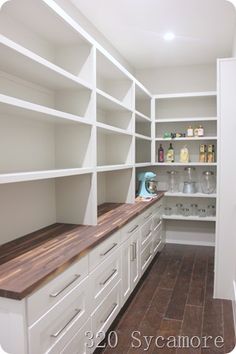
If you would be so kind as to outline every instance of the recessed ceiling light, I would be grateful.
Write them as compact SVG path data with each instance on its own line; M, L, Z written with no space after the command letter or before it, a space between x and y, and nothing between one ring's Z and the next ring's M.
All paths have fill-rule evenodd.
M168 33L165 33L163 37L165 39L163 40L170 41L174 40L176 36L175 35L175 34L171 32L166 32Z

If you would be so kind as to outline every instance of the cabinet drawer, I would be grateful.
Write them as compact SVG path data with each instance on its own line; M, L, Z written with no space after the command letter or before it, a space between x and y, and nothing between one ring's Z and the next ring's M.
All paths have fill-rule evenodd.
M141 231L141 250L144 249L148 242L151 240L152 236L152 228L153 222L152 218L149 218L147 222L142 226Z
M121 259L120 250L116 250L112 255L96 268L90 275L91 290L92 300L92 304L94 309L97 307L120 279L121 273Z
M149 219L153 216L153 206L151 207L149 207L146 211L141 214L141 223L143 224Z
M137 231L141 225L141 221L140 216L138 216L126 225L121 229L121 242L123 242L130 238L136 231L137 233Z
M61 301L42 317L32 326L28 329L29 339L29 352L34 354L51 353L59 353L78 331L86 321L90 313L89 308L90 301L89 296L90 293L88 277L81 282L81 283L71 290ZM56 352L54 346L56 345Z
M143 273L146 269L152 260L153 256L152 249L152 241L150 241L141 254L141 274L143 274Z
M161 222L162 218L161 212L157 212L153 217L153 230L156 229L156 228L159 224Z
M91 320L90 320L86 322L86 323L76 334L69 343L65 346L63 350L59 352L60 351L55 352L55 354L59 354L57 353L64 354L87 354L91 353L90 349L87 347L91 344L86 333L87 332L91 333Z
M118 314L121 306L120 305L121 292L120 285L121 287L121 282L119 281L117 285L114 287L101 304L92 315L92 332L96 339L95 341L97 345L101 340L105 339L104 338L104 335L107 330L110 326L111 324Z
M106 259L119 247L120 241L120 230L109 237L104 241L92 250L89 254L89 271L93 270L96 266Z
M153 231L153 253L156 254L160 248L162 241L162 221L159 222L159 223Z
M49 282L31 295L27 299L28 325L30 326L39 318L44 314L60 300L72 289L76 286L87 276L88 272L88 256L85 256L71 266L62 273Z

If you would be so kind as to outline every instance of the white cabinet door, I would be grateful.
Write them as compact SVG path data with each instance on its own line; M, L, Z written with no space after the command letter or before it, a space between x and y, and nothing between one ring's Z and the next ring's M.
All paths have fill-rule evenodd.
M218 196L216 234L215 292L215 297L220 298L233 299L233 284L235 265L235 244L233 243L235 239L236 219L236 166L235 161L234 148L236 132L236 58L219 60L218 74L219 94L218 102L219 110L218 108L219 121L218 128L219 139L217 157L219 164L217 185L218 183Z

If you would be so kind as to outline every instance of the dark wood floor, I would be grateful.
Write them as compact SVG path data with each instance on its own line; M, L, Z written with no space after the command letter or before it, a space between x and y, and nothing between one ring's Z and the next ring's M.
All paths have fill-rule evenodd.
M163 251L153 263L148 273L137 292L130 302L127 308L117 321L114 329L117 333L119 339L118 346L112 349L107 347L103 352L107 354L138 353L174 353L178 354L193 353L213 354L228 353L233 349L235 341L233 322L232 305L230 301L226 301L213 299L213 288L214 250L210 247L203 247L172 245L167 245ZM207 342L210 348L203 348L205 342L203 338L201 347L188 349L184 348L167 348L167 344L171 345L171 336L187 336L191 338L195 336L203 337L209 336L215 337L220 336L224 338L223 348L218 348L214 343L214 339ZM166 346L159 350L153 341L149 349L145 350L147 346L141 336L162 336L166 339L157 344ZM139 342L131 337L132 331L139 331L141 335L135 334L142 342L141 349L132 348L131 344L139 345ZM198 339L193 339L193 345L197 347ZM217 345L221 345L220 340Z

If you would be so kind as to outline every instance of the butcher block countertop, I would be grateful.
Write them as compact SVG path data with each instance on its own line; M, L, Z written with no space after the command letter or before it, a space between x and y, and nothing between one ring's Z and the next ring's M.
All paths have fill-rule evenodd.
M100 206L98 210L98 226L88 226L57 223L32 233L0 246L0 297L3 297L20 300L30 294L35 290L62 272L75 261L82 257L98 244L104 240L113 233L118 230L146 209L151 206L163 197L164 193L160 192L156 198L148 202L144 201L138 201L134 204L125 204L107 203Z

